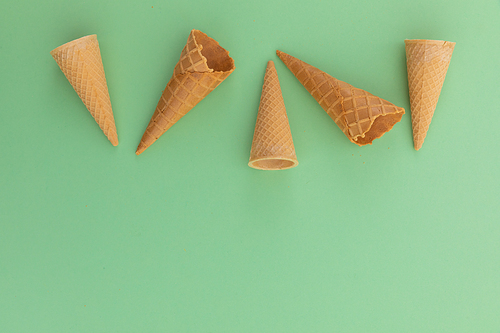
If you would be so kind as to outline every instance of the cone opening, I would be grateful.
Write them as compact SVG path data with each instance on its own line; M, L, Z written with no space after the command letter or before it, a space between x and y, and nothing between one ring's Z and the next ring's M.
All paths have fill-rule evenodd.
M234 63L233 59L229 56L229 52L220 46L218 42L213 39L209 37L201 31L195 30L194 34L196 42L201 47L201 51L202 55L206 58L208 67L214 70L219 72L230 71L234 69Z
M62 45L54 49L49 53L52 55L53 55L59 52L60 50L65 49L74 45L82 43L84 44L91 40L96 40L97 38L98 37L94 34L95 35L90 35L84 36L80 38L73 40Z
M373 140L377 139L387 132L390 131L395 124L400 121L404 112L399 112L399 113L382 116L377 117L372 124L368 132L365 133L364 137L359 137L353 140L359 145L371 144Z
M249 166L256 169L265 170L279 170L288 169L297 166L298 162L295 160L279 158L266 158L262 159L256 160L249 162Z

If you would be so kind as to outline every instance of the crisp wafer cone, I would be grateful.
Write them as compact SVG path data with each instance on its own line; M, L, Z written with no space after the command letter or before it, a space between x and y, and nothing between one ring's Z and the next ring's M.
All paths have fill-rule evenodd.
M350 141L360 146L371 144L373 140L378 138L393 128L395 123L399 122L404 113L404 109L369 93L361 89L356 88L349 84L339 80L320 70L298 59L280 51L276 52L280 58L302 84L335 122Z
M118 145L118 141L114 118L109 95L98 42L96 35L89 35L67 43L49 52L53 57L101 129L114 146Z
M291 168L298 165L288 120L277 73L273 62L269 60L266 70L260 103L248 165L253 168L264 170L279 170Z
M222 48L219 43L202 32L197 30L192 30L186 44L181 53L180 59L175 67L174 72L161 97L136 151L138 156L153 143L174 124L212 91L234 71L234 60L229 56L229 52Z
M428 131L440 94L454 49L456 43L436 40L405 40L410 101L414 146L415 150L419 150L422 146Z

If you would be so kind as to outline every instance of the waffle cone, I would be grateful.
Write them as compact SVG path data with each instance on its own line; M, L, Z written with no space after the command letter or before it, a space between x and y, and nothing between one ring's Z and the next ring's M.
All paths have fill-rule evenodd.
M212 91L234 71L234 62L227 51L219 45L219 43L202 32L197 30L192 30L186 44L181 53L180 59L176 65L172 76L163 92L153 115L143 135L136 152L138 156L153 143L174 124Z
M334 121L350 141L360 146L371 144L373 140L378 138L393 128L395 123L399 122L404 113L404 109L369 93L361 89L356 88L349 84L339 80L320 70L304 62L281 51L276 52L280 58L296 77Z
M65 44L49 52L53 57L101 129L114 146L118 145L118 141L114 118L109 95L98 42L96 35L89 35Z
M260 103L248 165L253 168L264 170L279 170L291 168L298 165L288 120L277 73L273 62L269 60L266 70Z
M415 150L419 150L422 146L426 136L436 107L454 49L455 43L453 42L430 40L405 40L410 101L414 146Z

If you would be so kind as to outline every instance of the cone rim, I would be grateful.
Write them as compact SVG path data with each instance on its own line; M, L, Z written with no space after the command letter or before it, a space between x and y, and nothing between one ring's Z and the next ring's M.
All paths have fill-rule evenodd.
M64 44L54 49L49 53L52 55L57 54L60 50L65 49L74 45L77 44L84 42L84 41L93 39L97 40L97 35L95 34L90 34L92 35L87 35L71 41Z
M194 43L200 51L200 55L207 66L210 70L209 73L232 73L235 69L235 63L233 58L229 55L230 53L228 50L221 46L219 42L202 31L197 29L192 29L190 33L192 35ZM212 68L211 69L208 65L208 60L203 54L201 51L203 50L203 45L199 44L199 43L196 37L195 32L198 32L204 35L214 41L222 50L226 52L227 57L229 58L231 63L231 67L229 70L221 71L217 71ZM199 73L201 72L196 72Z
M404 40L405 44L419 44L423 43L430 44L436 44L440 45L451 44L455 44L457 43L443 40L439 40L421 39L406 39Z
M267 156L269 157L254 158L249 161L248 166L255 169L262 170L284 170L292 168L298 166L299 163L297 159L277 156ZM267 161L275 161L287 162L291 162L291 164L288 164L282 167L266 167L258 166L257 164L258 162Z

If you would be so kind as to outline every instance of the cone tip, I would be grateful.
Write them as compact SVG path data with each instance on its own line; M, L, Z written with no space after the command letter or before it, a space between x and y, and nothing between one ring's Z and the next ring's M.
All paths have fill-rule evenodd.
M106 135L108 139L113 146L117 146L119 143L118 138L116 132L116 127L114 132L110 132Z
M279 58L286 64L286 60L288 60L293 57L286 53L281 51L277 50L276 53Z
M142 142L141 140L141 142L137 148L135 153L137 154L135 155L140 155L147 147L144 146Z

